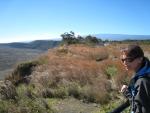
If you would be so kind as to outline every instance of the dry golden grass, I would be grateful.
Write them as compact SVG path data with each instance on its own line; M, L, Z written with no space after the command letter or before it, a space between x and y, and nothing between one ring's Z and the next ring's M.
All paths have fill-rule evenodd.
M109 92L106 90L110 90L111 89L105 86L110 86L107 84L110 84L108 80L106 74L105 76L101 67L101 63L100 62L104 61L109 58L108 57L107 49L103 47L92 47L80 45L72 45L74 46L56 48L58 49L49 50L47 57L48 58L48 62L47 64L38 66L34 72L32 74L32 82L37 83L39 83L45 87L49 87L54 88L62 86L67 86L69 82L74 82L84 89L84 88L87 84L89 86L88 90L84 91L84 90L80 92L84 95L83 97L83 98L87 98L85 95L90 95L91 91L91 89L96 89L96 90L92 92L93 97L95 102L105 102L105 101L101 99L106 96L105 95ZM95 93L98 91L102 92L104 93ZM96 59L100 59L99 63ZM91 97L88 96L88 98L91 98Z
M49 50L46 59L47 57L47 63L43 65L38 66L32 74L33 78L32 81L40 84L48 88L56 88L65 87L65 91L67 89L70 83L75 83L79 85L75 86L69 86L72 87L69 93L75 95L81 95L77 97L80 98L87 98L91 101L104 103L107 102L110 95L110 91L115 90L119 90L122 84L128 83L129 79L128 74L124 69L123 65L121 64L120 57L120 48L127 46L119 44L117 45L111 45L104 47L95 47L83 45L78 45L64 46L50 50ZM61 93L64 94L68 94L65 92Z

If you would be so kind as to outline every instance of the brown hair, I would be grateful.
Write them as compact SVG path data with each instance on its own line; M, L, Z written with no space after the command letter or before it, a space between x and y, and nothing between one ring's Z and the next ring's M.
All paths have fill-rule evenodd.
M129 46L121 51L124 52L127 56L128 57L135 58L144 57L144 53L142 49L139 45L127 45Z

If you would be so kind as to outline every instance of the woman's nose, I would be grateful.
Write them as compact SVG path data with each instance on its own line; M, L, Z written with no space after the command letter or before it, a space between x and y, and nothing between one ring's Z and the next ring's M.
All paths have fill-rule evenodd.
M124 62L123 60L123 64L126 65L129 63L125 61Z

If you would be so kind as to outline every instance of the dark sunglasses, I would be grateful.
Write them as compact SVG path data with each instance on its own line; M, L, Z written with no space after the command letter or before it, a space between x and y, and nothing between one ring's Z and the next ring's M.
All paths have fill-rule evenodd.
M125 58L120 60L123 62L133 62L135 58Z

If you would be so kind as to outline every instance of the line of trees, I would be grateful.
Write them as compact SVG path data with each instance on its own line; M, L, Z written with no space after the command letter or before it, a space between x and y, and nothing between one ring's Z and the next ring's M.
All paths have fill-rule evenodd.
M71 32L66 32L62 34L61 33L62 40L62 44L68 44L66 45L75 44L84 44L93 45L97 45L105 43L131 43L146 44L150 44L150 40L149 39L145 40L134 40L128 39L120 41L118 40L109 40L107 39L103 41L103 40L94 36L90 35L84 37L79 35L77 37L73 31L69 31Z
M67 45L74 44L90 44L94 45L102 43L102 40L97 38L97 37L89 35L84 37L80 36L81 35L75 36L75 33L72 31L68 32L66 32L62 34L61 35L62 39L62 43L65 44L69 44Z

